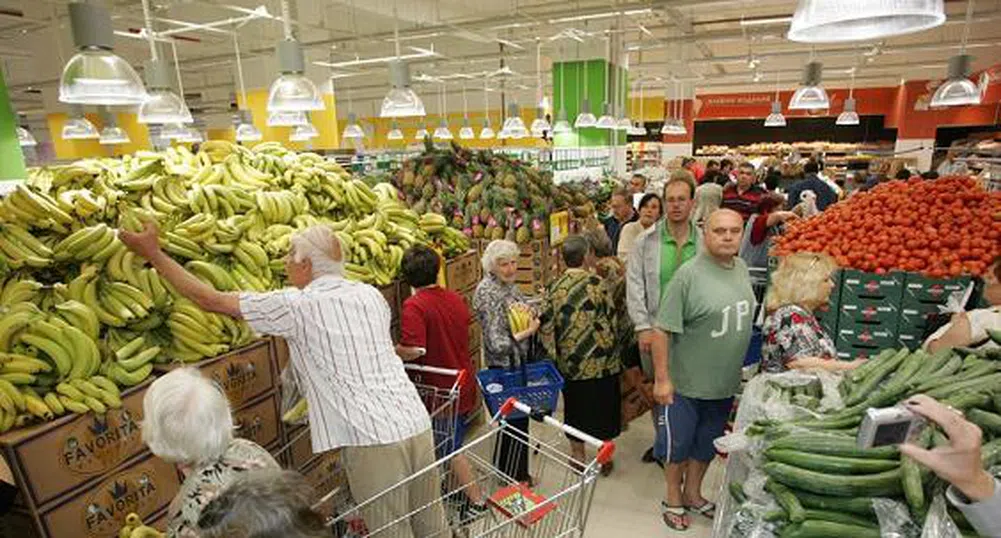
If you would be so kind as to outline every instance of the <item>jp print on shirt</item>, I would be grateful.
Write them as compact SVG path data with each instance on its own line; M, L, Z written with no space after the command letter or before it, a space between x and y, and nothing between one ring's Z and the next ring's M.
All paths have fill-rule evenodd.
M744 319L751 315L751 305L749 301L745 300L741 300L734 305L728 305L722 309L722 319L720 328L716 329L711 332L711 338L722 338L728 334L730 327L730 318L731 310L735 311L734 315L736 332L741 332L745 329Z

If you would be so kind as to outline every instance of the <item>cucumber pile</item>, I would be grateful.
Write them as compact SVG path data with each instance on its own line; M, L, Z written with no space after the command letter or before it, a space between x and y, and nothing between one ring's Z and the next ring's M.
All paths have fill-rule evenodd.
M767 478L763 488L781 509L765 514L762 519L775 525L780 538L878 537L881 533L871 499L888 498L905 503L915 524L922 528L932 498L947 486L926 468L899 453L893 446L859 450L855 439L866 408L890 406L920 392L964 412L966 418L983 429L982 461L986 469L1001 462L1001 361L988 354L964 354L952 349L933 354L903 349L887 350L855 370L845 374L838 388L845 407L791 421L759 420L747 427L744 433L763 442L760 457L755 459ZM768 390L785 390L787 403L816 410L814 404L820 397L817 388L809 385L790 389L768 379ZM915 442L929 448L949 442L939 428L930 424ZM742 483L732 481L728 490L738 506L748 501ZM949 512L965 535L976 536L959 512Z

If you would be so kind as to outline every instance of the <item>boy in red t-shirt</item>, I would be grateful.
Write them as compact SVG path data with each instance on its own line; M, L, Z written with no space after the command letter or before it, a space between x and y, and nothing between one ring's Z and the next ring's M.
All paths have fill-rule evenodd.
M462 446L468 418L477 409L478 393L474 378L474 371L469 350L469 328L471 316L468 306L460 295L437 285L440 262L439 254L427 247L419 245L406 250L401 262L401 272L404 279L414 291L413 295L405 300L402 306L400 343L396 347L396 352L403 360L434 367L467 371L466 381L460 388L456 421L453 426L454 436L450 447L446 442L450 454ZM455 477L463 488L471 504L467 504L467 515L474 516L484 512L485 506L472 467L465 455L459 454L452 457L452 467ZM455 381L455 376L423 374L421 382L443 389L451 389ZM442 444L442 439L435 439L436 447ZM437 454L442 457L448 454Z

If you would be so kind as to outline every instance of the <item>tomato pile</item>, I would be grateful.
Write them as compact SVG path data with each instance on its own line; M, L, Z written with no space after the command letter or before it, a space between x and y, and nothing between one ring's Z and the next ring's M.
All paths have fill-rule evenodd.
M790 222L784 235L777 239L774 254L779 256L793 252L824 252L834 257L840 266L878 273L893 271L917 272L933 278L983 274L994 258L1001 254L1001 192L987 193L974 179L967 177L945 177L930 181L917 179L885 182L867 192L862 192L830 207L820 215L803 221Z

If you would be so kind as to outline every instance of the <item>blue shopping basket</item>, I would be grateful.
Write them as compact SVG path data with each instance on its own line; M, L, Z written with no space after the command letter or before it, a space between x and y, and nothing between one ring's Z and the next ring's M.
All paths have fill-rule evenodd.
M753 326L752 333L748 349L744 357L743 366L748 366L759 363L762 358L762 351L763 335L761 330L758 326Z
M488 369L477 372L477 378L491 416L495 415L508 398L513 397L535 410L540 410L545 414L550 414L555 410L564 381L554 364L548 360L524 365L510 370ZM524 418L526 415L520 411L514 411L506 418L511 419Z

